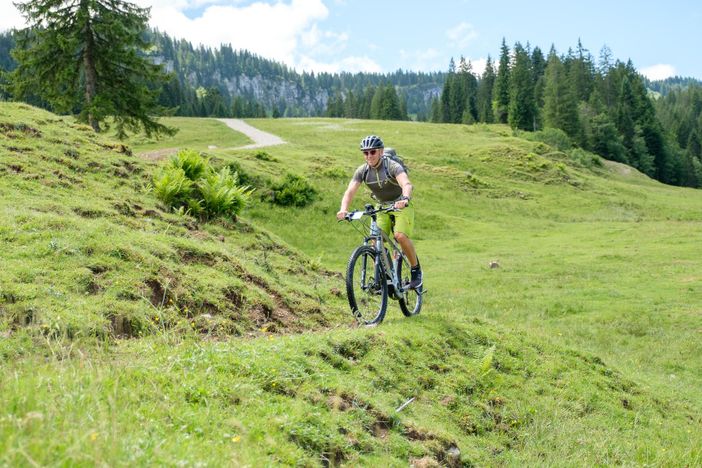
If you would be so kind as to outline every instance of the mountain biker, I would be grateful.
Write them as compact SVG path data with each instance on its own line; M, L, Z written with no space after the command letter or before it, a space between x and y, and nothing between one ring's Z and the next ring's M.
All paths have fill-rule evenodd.
M383 155L384 151L384 144L381 138L375 135L371 135L361 139L360 148L364 155L366 162L357 168L342 198L340 208L337 214L337 220L343 220L359 187L364 183L370 188L373 198L382 203L386 204L393 203L395 208L401 211L378 214L377 219L378 226L388 235L394 232L394 237L399 243L411 266L411 280L408 286L412 289L420 289L423 281L421 268L417 257L415 248L410 238L412 234L414 222L414 210L410 203L413 187L403 166L399 163Z

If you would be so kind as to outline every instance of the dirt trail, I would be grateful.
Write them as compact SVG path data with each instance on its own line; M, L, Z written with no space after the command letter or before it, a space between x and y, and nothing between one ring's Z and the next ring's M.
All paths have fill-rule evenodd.
M219 119L232 129L239 132L243 133L254 141L254 143L246 146L239 147L236 149L248 149L285 144L286 142L277 136L258 129L242 121L244 120L227 118L228 119Z
M277 136L258 129L246 123L243 120L227 118L229 119L218 119L224 123L233 130L244 134L255 142L252 144L238 147L228 148L231 149L250 149L285 144L286 142ZM137 154L142 158L157 161L167 158L177 153L180 148L174 147L142 152ZM216 146L210 146L209 149L216 149Z

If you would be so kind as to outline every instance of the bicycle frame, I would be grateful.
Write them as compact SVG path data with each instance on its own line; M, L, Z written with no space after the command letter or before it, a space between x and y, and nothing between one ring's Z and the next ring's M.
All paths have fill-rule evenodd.
M364 245L371 245L379 254L384 269L389 278L386 278L387 284L394 287L391 296L396 299L405 291L401 284L401 279L398 275L394 264L393 259L401 258L404 254L396 242L389 237L377 224L377 212L383 210L375 210L370 212L371 222L369 235L364 238ZM364 263L363 274L365 276L366 267ZM365 285L365 277L361 279ZM370 211L367 205L366 212ZM391 248L385 248L386 244Z
M376 208L368 204L363 211L355 211L347 213L344 218L348 221L358 221L367 216L370 220L370 225L365 221L355 228L363 235L363 243L353 251L349 260L345 279L348 299L352 312L360 322L370 326L377 325L383 321L387 308L388 297L399 302L400 309L406 317L416 315L421 311L423 290L413 290L409 288L411 282L407 275L411 273L409 262L396 241L378 226L377 214L382 212L386 213L397 211L392 204ZM376 296L379 302L376 307ZM407 282L404 286L403 281Z

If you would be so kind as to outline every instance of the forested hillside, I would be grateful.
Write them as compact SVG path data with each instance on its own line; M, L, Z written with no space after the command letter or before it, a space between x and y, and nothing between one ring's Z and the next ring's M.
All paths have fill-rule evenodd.
M483 74L475 73L470 62L461 57L457 64L451 59L447 72L411 72L399 70L388 74L366 73L299 73L285 65L227 45L214 49L192 44L156 31L146 31L147 40L152 46L146 53L169 73L170 79L162 88L159 103L179 116L250 117L288 117L319 116L395 120L428 120L439 123L507 123L516 130L548 132L548 138L564 147L577 146L611 160L628 164L651 177L668 184L698 187L702 184L700 82L694 79L677 77L653 83L638 73L633 63L616 60L606 46L600 52L597 61L579 41L576 48L560 54L552 47L546 56L539 47L517 43L511 48L503 41L497 62L489 57ZM15 66L10 54L15 42L12 33L0 34L0 67L7 70ZM42 101L29 99L32 104L43 105Z
M299 73L282 64L258 56L245 50L235 50L229 45L223 45L216 49L193 46L189 41L174 39L165 34L155 31L152 38L154 45L153 56L164 62L168 70L174 72L174 77L163 96L163 105L178 106L180 115L257 116L273 115L291 117L325 115L331 97L338 93L373 94L378 86L392 84L403 97L409 112L415 114L425 114L432 97L438 94L445 73L405 72L401 70L388 74L366 73L342 73L338 74L305 72Z
M419 72L398 70L389 74L369 73L328 73L298 72L280 63L264 58L245 50L235 50L229 45L223 45L216 49L194 45L188 41L174 38L158 31L148 31L145 36L154 46L147 52L156 63L161 63L171 75L171 80L164 89L161 98L162 104L176 109L176 114L182 116L293 117L326 115L331 101L338 102L340 96L365 96L368 103L366 114L357 117L371 117L369 104L377 90L382 94L388 84L398 91L398 104L402 101L404 117L408 112L422 120L426 117L432 98L438 96L445 77L445 72ZM10 52L14 45L13 33L7 32L0 35L0 68L7 70L15 67Z
M631 165L647 175L668 184L698 187L702 184L702 162L700 158L699 137L702 132L700 113L699 85L693 80L678 79L661 86L669 94L657 106L647 82L630 61L615 60L607 47L603 48L597 61L579 41L576 50L569 49L566 54L559 54L553 46L546 57L538 46L532 49L517 42L511 50L503 40L499 60L496 66L489 57L485 71L479 79L471 70L470 63L461 58L457 68L452 61L440 98L432 103L431 120L435 122L462 123L508 123L513 129L532 132L545 131L550 140L564 147L576 146L594 152L607 159Z

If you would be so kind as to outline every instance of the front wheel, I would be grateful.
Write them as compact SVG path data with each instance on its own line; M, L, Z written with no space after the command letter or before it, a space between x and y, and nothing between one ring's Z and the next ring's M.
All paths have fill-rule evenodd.
M419 314L422 306L422 286L417 290L409 289L407 287L411 279L411 267L405 255L400 255L396 262L396 271L403 289L403 292L399 294L400 298L399 303L401 310L405 316L411 316Z
M359 323L366 325L375 325L381 323L384 318L387 306L388 294L387 284L383 267L378 252L370 246L365 245L358 247L352 254L347 265L346 280L347 296L351 310Z

